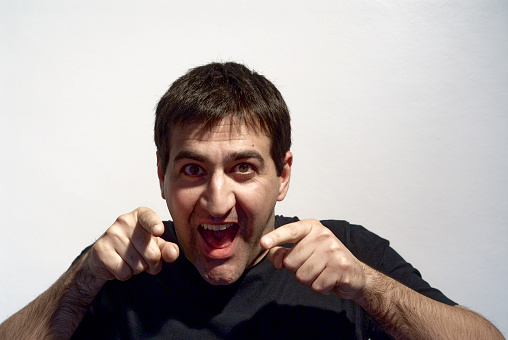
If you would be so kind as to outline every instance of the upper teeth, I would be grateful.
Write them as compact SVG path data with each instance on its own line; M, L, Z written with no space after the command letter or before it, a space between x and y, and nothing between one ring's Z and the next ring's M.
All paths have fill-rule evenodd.
M229 224L215 225L207 224L203 224L201 225L204 229L211 230L215 231L224 230L232 226L234 224L232 223L227 223Z

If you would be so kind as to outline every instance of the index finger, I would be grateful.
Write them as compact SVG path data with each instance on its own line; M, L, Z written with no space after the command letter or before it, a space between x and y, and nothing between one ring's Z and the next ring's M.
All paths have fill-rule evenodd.
M137 218L139 223L147 232L156 237L160 237L164 232L164 224L160 218L151 208L141 207L137 209Z
M270 249L276 246L282 245L288 243L296 243L302 239L310 233L311 228L311 224L304 221L298 221L281 226L267 234L262 237L260 241L261 246L265 249Z

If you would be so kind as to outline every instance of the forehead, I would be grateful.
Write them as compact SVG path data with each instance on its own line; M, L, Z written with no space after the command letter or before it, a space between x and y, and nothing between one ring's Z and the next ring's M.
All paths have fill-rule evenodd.
M241 122L236 122L230 119L224 119L213 125L209 126L199 123L189 123L175 127L172 132L170 143L170 155L172 150L178 149L195 144L206 145L213 145L219 143L222 145L246 145L250 144L251 147L260 148L269 148L270 144L270 138L259 128L254 127Z

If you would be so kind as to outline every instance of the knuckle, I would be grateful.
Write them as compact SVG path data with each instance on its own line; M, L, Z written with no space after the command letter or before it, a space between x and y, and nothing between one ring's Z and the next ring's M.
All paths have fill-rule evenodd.
M104 238L100 238L95 242L90 251L92 257L96 257L102 252L106 250L106 243L104 240Z
M108 248L104 242L100 242L103 240L98 240L92 247L90 250L90 258L96 262L102 259L103 254L107 253Z
M121 228L119 228L115 225L112 225L111 227L106 230L103 236L116 238L119 237ZM103 237L100 239L102 240L105 238Z
M115 224L116 223L122 225L127 225L131 224L132 218L131 214L123 214L116 218Z
M298 270L295 274L296 280L301 283L307 286L309 286L312 284L312 280L307 273L300 270Z
M150 209L146 207L142 206L139 207L134 210L140 214L142 214L148 212Z
M159 261L161 257L161 253L160 249L156 246L152 245L149 245L146 249L145 253L145 257L147 260L148 261L153 262L157 262Z
M288 226L288 230L289 236L293 239L297 237L299 233L299 228L298 224L289 224Z
M344 275L342 280L341 283L342 286L350 287L352 285L352 281L351 276L347 275Z
M316 292L320 294L328 294L331 290L333 287L329 284L327 283L323 280L317 280L312 284L311 288Z
M350 264L351 266L351 261L348 257L346 252L345 254L343 247L336 243L332 243L331 245L326 248L326 259L327 257L331 261L332 265L333 263L337 266L341 268L347 268Z
M138 274L146 270L146 266L144 262L137 254L132 254L129 259L131 264L132 272L134 274Z
M312 284L311 288L316 292L322 294L327 294L331 292L335 286L337 279L336 275L334 275L334 273L329 270L324 270L321 274Z
M146 207L139 207L133 212L135 212L138 218L144 222L150 221L149 220L150 215L151 217L152 210Z
M152 266L149 266L146 270L149 274L154 275L158 274L161 271L162 267L162 262L160 261L159 261Z
M335 261L340 269L345 272L350 271L348 270L352 267L352 263L347 257L343 256L335 256Z
M335 238L334 234L332 233L330 229L326 228L319 228L319 230L317 232L317 237L324 239L333 238Z
M108 228L102 236L96 243L97 249L104 250L104 251L112 247L114 248L114 245L119 243L123 239L123 235L120 228L116 228L115 226L111 226L113 227Z
M311 287L314 291L321 294L322 290L323 292L323 287L322 283L318 280L316 280L312 283Z
M128 266L124 263L118 263L118 264L115 271L115 276L118 280L122 281L126 281L127 280L132 276L133 272L129 266Z
M297 268L291 260L286 257L282 259L282 263L284 267L285 268L289 270L294 273L295 273L298 268Z
M301 275L296 274L295 277L297 281L304 285L308 286L309 284L308 280L305 277Z
M126 273L120 273L115 277L120 281L126 281L132 276L129 272L128 274Z
M104 260L104 258L108 257L108 254L115 250L114 249L111 245L111 243L107 241L104 237L103 237L98 240L95 243L92 247L90 251L91 258L95 260L96 261Z
M309 219L305 220L306 225L308 226L310 230L317 229L315 228L322 229L328 229L326 228L321 228L322 226L321 222L319 220L310 218L312 219Z
M158 255L154 253L151 253L145 252L144 256L144 260L147 266L144 270L148 271L155 267L160 262L162 257L161 254Z
M331 244L328 248L327 246L327 253L333 257L337 259L339 258L343 258L344 253L343 255L342 249L339 245L335 244Z

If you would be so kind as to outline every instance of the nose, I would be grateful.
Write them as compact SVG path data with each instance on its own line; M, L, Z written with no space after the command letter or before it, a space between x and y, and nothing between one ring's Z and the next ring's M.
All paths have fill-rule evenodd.
M227 176L222 172L215 172L208 180L206 191L202 197L201 196L202 205L212 217L222 217L227 215L232 210L236 203L236 201L232 183L229 181Z

